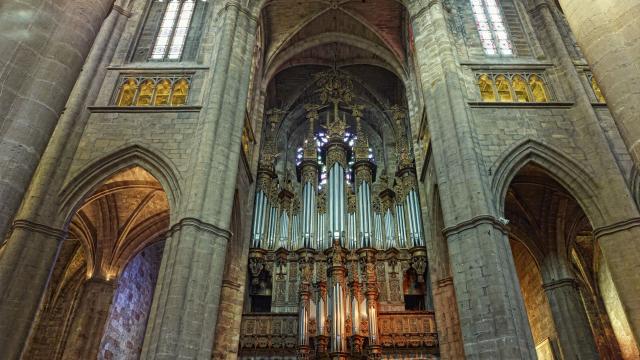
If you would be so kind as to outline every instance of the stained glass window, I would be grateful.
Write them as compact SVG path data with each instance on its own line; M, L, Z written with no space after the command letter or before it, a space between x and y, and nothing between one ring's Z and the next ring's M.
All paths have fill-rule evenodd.
M523 78L519 75L515 75L512 80L512 83L517 102L530 102L530 97L528 92L527 85Z
M493 82L488 75L484 74L479 77L478 82L478 87L479 85L482 101L489 102L496 102L496 96L493 87Z
M480 38L485 54L490 55L513 55L512 45L502 17L501 10L497 0L470 0L473 12Z
M152 104L152 98L154 93L155 87L154 81L150 79L144 81L140 86L140 87L136 104L138 106L148 106Z
M496 77L495 83L497 90L500 103L501 102L512 102L513 98L511 92L511 87L507 78L502 75Z
M186 79L181 79L176 81L173 88L173 92L171 102L171 106L180 106L186 104L187 100L187 97L189 89L189 83Z
M169 103L169 98L171 91L171 85L170 80L164 79L159 81L156 87L156 92L154 104L157 106L168 105Z
M116 104L119 106L129 106L133 105L134 101L135 95L138 89L137 80L129 78L123 82L120 91Z
M151 59L156 60L180 60L189 28L194 10L195 4L195 0L169 0L159 29L151 55Z
M547 93L545 89L544 83L541 78L536 75L531 75L529 78L529 83L535 102L548 102L549 100Z
M191 75L182 74L131 74L122 76L118 83L120 84L116 89L116 93L113 97L113 103L117 106L123 107L134 106L152 106L156 107L171 106L182 106L187 105L190 86Z

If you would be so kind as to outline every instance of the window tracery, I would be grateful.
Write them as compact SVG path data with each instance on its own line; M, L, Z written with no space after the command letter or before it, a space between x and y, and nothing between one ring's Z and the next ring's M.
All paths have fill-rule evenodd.
M528 103L532 102L539 103L545 103L551 101L551 97L549 88L542 74L536 73L482 73L476 75L478 88L480 93L480 97L483 102L513 102Z
M484 52L488 55L502 55L509 56L513 55L513 47L504 22L500 6L497 0L470 0L476 24Z
M161 75L156 76L150 75L129 75L121 77L114 98L114 104L121 107L134 106L154 106L158 107L167 106L183 106L187 104L191 80L191 76L187 75Z
M151 55L151 60L180 60L195 7L195 0L170 0L167 5L157 34L156 35L154 46Z

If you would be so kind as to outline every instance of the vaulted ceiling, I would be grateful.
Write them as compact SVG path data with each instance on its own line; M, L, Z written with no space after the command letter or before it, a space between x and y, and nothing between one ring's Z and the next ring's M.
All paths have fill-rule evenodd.
M304 103L320 103L314 84L314 74L334 68L353 79L355 99L354 103L365 105L364 126L380 160L384 148L393 148L395 141L388 108L394 105L406 106L404 82L408 77L407 51L408 23L405 9L399 2L392 0L272 0L266 4L261 16L264 80L269 84L267 88L266 109L277 108L287 111L279 134L281 150L290 151L299 145L306 130ZM324 119L326 108L320 111L320 120Z
M87 274L108 279L119 275L131 258L151 243L161 240L169 225L169 209L167 196L159 182L151 175L140 167L134 167L116 174L103 183L92 195L87 198L72 220L70 226L71 235L79 240L83 245L87 260Z
M332 0L328 1L316 0L274 0L267 3L262 14L266 67L277 72L290 65L306 63L319 64L331 64L335 53L343 63L354 62L358 63L370 61L403 70L406 57L405 40L407 28L405 10L401 4L392 0ZM328 43L334 48L329 51Z

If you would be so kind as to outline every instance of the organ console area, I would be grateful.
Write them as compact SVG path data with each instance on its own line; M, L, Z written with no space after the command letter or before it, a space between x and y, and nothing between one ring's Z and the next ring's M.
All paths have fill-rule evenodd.
M288 134L281 124L286 114L276 110L271 112L266 125L257 178L249 260L249 272L240 342L240 358L245 359L422 359L437 358L438 346L433 310L417 177L410 144L405 113L399 106L392 106L388 112L394 146L376 146L369 141L372 128L364 116L366 107L353 96L351 79L334 70L320 74L316 81L319 104L309 103L304 106L304 138L280 139ZM385 165L378 166L377 155Z

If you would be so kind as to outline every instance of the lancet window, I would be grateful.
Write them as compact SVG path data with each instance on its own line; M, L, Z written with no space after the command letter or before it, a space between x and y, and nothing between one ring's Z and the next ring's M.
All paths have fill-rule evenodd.
M470 0L479 35L485 54L490 55L513 55L513 47L506 27L503 18L501 9L497 0Z
M207 0L151 0L145 13L145 20L139 34L131 60L136 61L186 61L194 59L197 51L197 47L201 35L208 2Z

